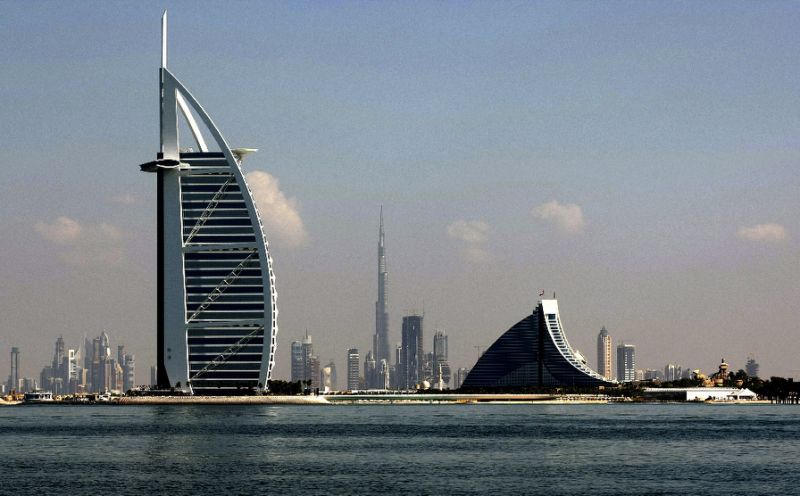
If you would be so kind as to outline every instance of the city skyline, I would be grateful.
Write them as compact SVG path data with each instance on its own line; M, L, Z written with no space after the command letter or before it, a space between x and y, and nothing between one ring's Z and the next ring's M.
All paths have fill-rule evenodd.
M635 342L637 365L660 368L674 362L713 372L718 356L726 356L738 370L752 352L758 359L762 375L797 376L798 231L797 160L796 35L800 7L790 4L699 5L690 13L674 5L575 6L539 5L452 8L448 3L397 8L324 7L326 16L310 15L298 6L275 5L262 9L213 5L202 15L180 1L171 7L176 67L236 145L260 148L258 166L245 170L258 204L274 214L264 227L275 256L281 314L275 377L289 377L288 348L305 327L314 333L319 356L335 359L340 370L348 347L370 350L375 316L374 217L382 204L391 234L390 350L399 341L400 317L424 306L429 328L447 330L452 370L475 365L477 346L488 346L515 318L532 310L539 287L559 292L573 346L591 358L601 324L613 330L615 342ZM22 350L20 377L36 377L58 334L70 341L107 329L137 351L139 384L156 359L154 338L156 272L155 191L134 169L151 151L158 132L153 89L158 52L157 6L47 5L8 4L0 21L0 62L9 67L0 101L8 116L0 125L8 145L1 153L4 170L0 277L8 282L0 302L0 370L8 370L11 346ZM236 78L220 78L206 70L210 62Z

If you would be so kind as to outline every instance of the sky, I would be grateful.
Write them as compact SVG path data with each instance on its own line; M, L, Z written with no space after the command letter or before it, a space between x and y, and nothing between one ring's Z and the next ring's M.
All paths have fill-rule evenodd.
M723 357L737 370L751 353L761 365L761 375L800 376L800 194L800 36L800 4L793 2L96 2L4 2L0 3L0 233L0 380L8 376L10 346L21 347L21 374L37 378L61 334L70 348L103 331L137 357L137 381L144 383L155 360L156 222L154 177L137 169L158 151L158 78L161 12L169 10L169 68L201 102L232 146L259 148L245 163L272 249L280 315L275 378L289 378L289 344L309 331L323 365L333 359L344 383L347 348L371 348L377 287L378 215L384 205L391 341L399 341L402 315L424 311L426 350L436 328L448 333L451 368L472 367L480 351L535 308L539 289L556 293L569 342L596 365L596 336L605 325L616 342L636 344L636 368L663 368L668 362L712 372Z

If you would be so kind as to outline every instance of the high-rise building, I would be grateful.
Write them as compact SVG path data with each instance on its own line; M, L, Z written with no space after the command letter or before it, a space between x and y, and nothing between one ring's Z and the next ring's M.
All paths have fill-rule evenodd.
M757 363L752 355L749 355L745 367L745 371L748 377L758 377L759 371L759 364Z
M321 371L319 356L313 355L309 358L308 363L307 374L311 382L310 389L317 389L321 388L320 379L320 369Z
M405 376L402 361L402 346L399 342L395 347L394 352L394 364L391 375L391 387L395 389L402 389L405 381Z
M659 381L664 380L664 376L661 370L653 369L645 369L643 373L644 373L644 381Z
M380 389L391 389L391 367L386 359L382 359L378 365L378 373L377 371L378 382L377 387Z
M67 372L68 376L67 387L69 392L72 393L82 392L81 384L79 380L80 370L82 370L80 366L80 349L77 350L73 349L68 349L67 355L68 367Z
M21 392L32 392L38 389L37 379L33 378L26 377L21 380Z
M664 371L663 377L664 381L670 381L668 382L675 381L680 379L680 366L675 365L670 363L665 366Z
M39 383L43 389L46 389L52 392L53 371L51 366L45 366L40 373Z
M376 361L372 351L368 351L364 361L364 381L366 389L375 389L379 388L378 383L377 377L378 373Z
M424 363L423 338L423 315L411 315L403 317L402 325L401 359L403 376L400 386L403 389L414 389L423 381Z
M125 392L124 385L124 370L122 366L117 360L111 358L110 363L111 372L110 383L110 390L118 392L123 393Z
M336 367L334 362L330 361L328 364L321 368L320 373L320 388L332 391L337 389L337 384Z
M608 379L613 379L612 350L612 339L607 329L603 325L597 339L597 369L598 373Z
M68 372L68 359L64 340L62 335L56 341L53 359L51 365L51 376L47 378L47 382L42 381L42 387L50 390L53 394L60 395L65 393L69 383Z
M313 343L312 338L306 330L306 334L302 341L296 341L292 343L291 350L291 379L293 382L298 381L310 381L310 384L303 384L314 389L320 387L320 365L319 358L313 354Z
M303 343L300 341L294 341L291 345L291 375L290 377L292 382L302 381L305 380L305 359L303 351Z
M92 390L91 383L93 375L93 358L94 354L93 343L94 342L84 335L83 352L83 368L86 378L84 385L84 391L88 392Z
M123 390L126 392L130 390L135 387L135 356L132 354L127 354L123 356L124 360L123 371L124 374L123 381Z
M347 390L351 391L359 389L360 372L359 371L359 350L356 348L352 348L348 350L347 363Z
M429 387L433 382L433 377L434 363L435 361L433 351L424 353L423 358L423 371L420 380L428 382Z
M635 355L635 346L626 344L623 342L618 345L616 354L617 362L617 380L620 382L630 382L636 380ZM647 379L646 374L644 379Z
M381 206L378 248L378 298L375 304L376 312L376 324L375 333L373 337L373 355L377 364L383 359L390 360L389 344L389 325L388 302L388 274L386 266L385 251L385 239L383 217L383 211Z
M141 165L141 170L155 175L157 182L157 380L160 388L174 387L188 393L211 394L238 394L242 391L265 391L273 369L277 327L275 281L270 253L260 217L241 167L242 160L255 149L231 149L204 109L184 85L167 68L166 12L162 20L162 52L160 72L160 148L155 160ZM191 131L179 136L180 120ZM191 136L194 142L182 142L182 136Z
M10 360L11 368L8 387L9 391L20 391L20 385L19 366L19 360L20 352L18 347L12 347L10 354Z
M463 383L470 371L471 370L466 368L462 367L457 369L454 377L454 381L453 388L455 389L459 389Z
M441 330L437 330L434 335L433 342L432 387L439 389L450 388L451 371L448 359L448 336Z

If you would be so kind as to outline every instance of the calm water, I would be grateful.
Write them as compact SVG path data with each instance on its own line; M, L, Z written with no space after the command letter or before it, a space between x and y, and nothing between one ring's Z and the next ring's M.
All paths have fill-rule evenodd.
M583 406L519 405L381 406L314 406L110 406L88 407L42 406L0 408L0 493L29 494L362 494L389 493L422 494L714 494L800 494L800 406L620 405Z

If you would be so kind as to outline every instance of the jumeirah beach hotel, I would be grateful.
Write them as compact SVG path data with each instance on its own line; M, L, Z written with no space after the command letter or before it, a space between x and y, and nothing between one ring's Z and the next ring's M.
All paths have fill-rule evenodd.
M557 299L545 299L540 301L532 313L521 320L498 338L480 358L464 380L461 388L496 388L573 386L584 387L592 387L616 384L599 374L588 366L584 358L573 349L568 342L561 323Z

